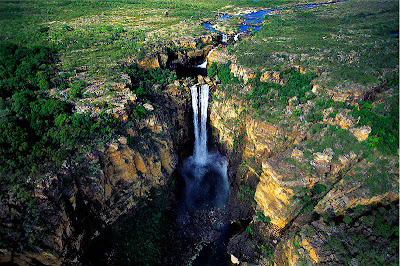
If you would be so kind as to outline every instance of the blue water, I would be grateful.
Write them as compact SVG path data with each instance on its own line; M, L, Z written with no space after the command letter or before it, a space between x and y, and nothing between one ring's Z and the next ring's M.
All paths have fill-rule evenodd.
M245 18L254 18L261 19L265 17L265 14L271 12L271 10L260 10L255 12L249 13L244 15Z
M209 22L205 22L200 25L203 26L207 31L216 32L216 30L213 25Z
M250 19L245 19L243 23L244 24L260 24L262 23L262 19L252 18L248 18Z
M275 9L266 9L246 14L243 16L245 19L243 23L239 27L239 32L244 33L249 33L254 31L258 32L261 26L256 24L261 24L263 19L265 18L267 14L273 11L280 11L288 9L295 8L299 10L306 9L310 9L325 5L330 5L328 4L350 1L348 0L336 0L336 2L329 2L313 4L307 4L299 5L294 7L290 7ZM210 22L206 22L201 24L207 31L217 32L212 23ZM234 17L227 14L221 14L221 16L214 21L226 21ZM389 36L394 37L394 34ZM254 0L255 3L258 0ZM276 14L279 15L281 14Z
M300 6L296 7L299 9L308 9L313 8L317 6L316 4L308 4Z

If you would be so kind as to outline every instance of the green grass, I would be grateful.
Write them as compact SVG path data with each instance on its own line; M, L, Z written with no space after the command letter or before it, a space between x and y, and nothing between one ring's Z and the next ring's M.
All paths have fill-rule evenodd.
M199 25L202 19L213 19L218 12L231 12L238 8L273 7L294 4L311 1L288 0L261 0L257 2L250 0L226 0L214 1L202 0L198 1L172 0L141 0L137 1L123 0L116 1L96 0L71 0L67 1L57 0L47 0L9 1L1 0L0 5L0 19L2 23L0 30L0 42L5 41L27 46L39 45L56 48L60 54L62 69L76 69L89 70L99 76L111 76L115 75L114 67L129 58L139 56L157 50L158 46L162 47L173 38L191 38L208 33ZM169 11L169 16L165 17L165 11Z
M239 44L233 49L238 58L240 63L248 67L272 69L280 69L285 68L294 63L308 69L322 69L331 73L331 87L340 82L349 81L361 84L370 84L378 81L378 77L384 74L386 70L395 68L398 63L398 38L389 36L391 32L398 32L398 1L388 1L384 2L355 0L300 12L295 15L273 16L265 19L260 32L253 37ZM294 60L289 62L289 55L294 56Z

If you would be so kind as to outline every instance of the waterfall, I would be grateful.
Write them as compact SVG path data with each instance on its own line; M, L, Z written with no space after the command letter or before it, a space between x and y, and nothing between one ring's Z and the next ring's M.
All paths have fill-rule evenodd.
M185 181L185 200L187 205L196 209L209 208L215 207L219 208L225 206L228 196L229 186L227 172L228 163L225 157L220 154L217 150L209 152L207 146L207 126L208 112L209 90L209 84L200 85L198 84L191 87L192 104L193 112L194 136L195 140L193 150L193 155L184 160L180 171Z
M202 64L195 66L198 68L205 68L203 69L207 68L208 61L207 59L208 57L211 53L212 52L216 49L218 48L216 47L215 47L209 51L206 57L204 62Z
M208 155L207 144L207 116L209 93L209 85L205 84L200 86L200 91L198 91L198 87L195 85L191 87L192 103L193 115L194 133L195 139L194 146L194 150L193 154L194 160L197 164L202 165L206 163ZM200 111L200 117L199 114L199 109Z
M200 126L201 124L200 133L200 150L199 155L200 157L198 162L202 164L204 164L208 156L207 143L207 114L208 108L209 90L209 86L210 85L206 84L205 85L201 85L200 104L201 111L200 115L201 121Z
M239 41L239 36L243 34L244 33L240 32L236 34L235 34L233 39L234 39L235 42Z
M207 62L208 64L207 57L206 60L201 64L196 67L199 68L206 68L207 66Z
M222 35L222 43L226 43L228 40L228 35L224 33Z
M194 130L195 140L194 145L193 154L195 161L199 161L200 155L199 157L200 147L200 132L198 118L198 109L199 111L198 104L198 89L196 85L191 86L192 103L193 117Z

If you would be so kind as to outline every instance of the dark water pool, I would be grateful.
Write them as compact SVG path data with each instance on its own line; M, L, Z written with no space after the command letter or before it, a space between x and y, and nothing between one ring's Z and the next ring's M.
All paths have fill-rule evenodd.
M192 77L196 77L199 75L206 76L207 74L207 69L203 68L195 67L188 67L180 66L176 68L175 67L176 74L178 78Z

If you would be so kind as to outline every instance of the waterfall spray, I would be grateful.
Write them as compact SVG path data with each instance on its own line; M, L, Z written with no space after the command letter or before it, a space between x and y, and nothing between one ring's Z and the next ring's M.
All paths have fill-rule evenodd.
M206 85L201 85L200 104L201 111L200 115L201 121L200 126L201 124L200 133L200 151L199 153L200 157L198 161L198 163L203 164L206 162L208 156L207 141L207 113L208 109L209 89L209 85L205 84Z
M183 163L180 171L185 181L185 199L188 206L195 208L223 207L227 202L229 187L227 173L227 168L228 164L226 158L220 155L218 151L209 152L207 146L207 116L209 96L209 85L195 85L191 87L193 115L194 133L195 140L193 150L193 155L186 159Z
M195 135L194 150L193 154L194 160L197 164L202 165L206 163L208 157L207 140L207 113L208 109L209 89L209 85L205 84L200 86L200 91L198 91L198 87L195 85L191 87L192 101L193 114L194 134ZM200 110L200 117L199 114L199 108Z
M200 144L200 137L199 139L200 132L198 118L198 89L196 85L195 85L191 87L192 103L193 117L194 131L195 139L193 151L194 160L197 161L199 160Z

